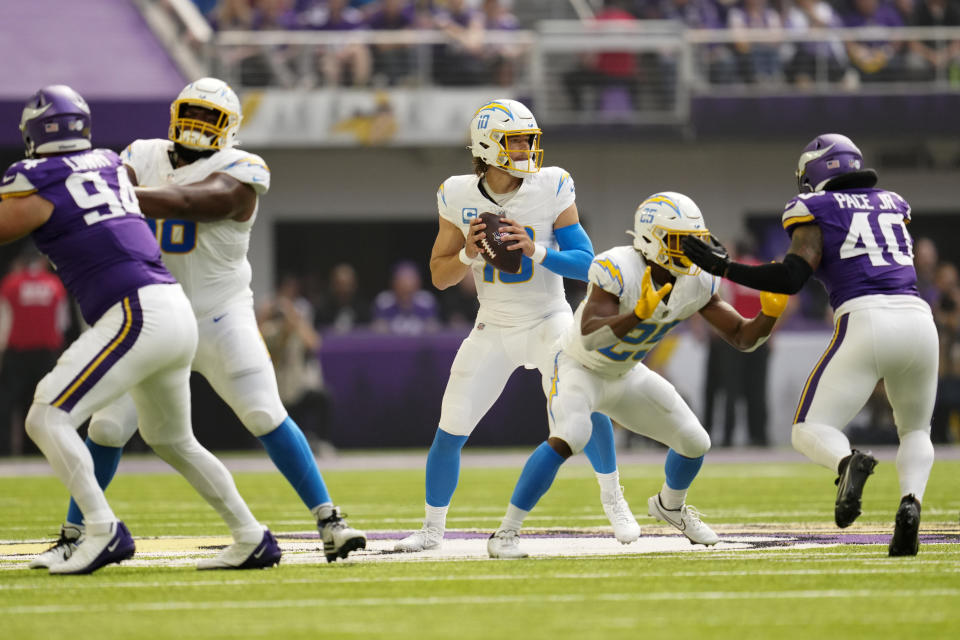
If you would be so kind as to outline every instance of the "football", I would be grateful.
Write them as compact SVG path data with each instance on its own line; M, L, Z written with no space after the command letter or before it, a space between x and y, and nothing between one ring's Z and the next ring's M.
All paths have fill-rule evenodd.
M517 274L521 271L523 252L519 250L507 251L507 246L515 244L516 240L508 244L502 240L500 228L508 225L504 223L502 218L494 213L486 212L479 215L480 219L486 226L483 237L480 241L480 252L486 262L501 271Z

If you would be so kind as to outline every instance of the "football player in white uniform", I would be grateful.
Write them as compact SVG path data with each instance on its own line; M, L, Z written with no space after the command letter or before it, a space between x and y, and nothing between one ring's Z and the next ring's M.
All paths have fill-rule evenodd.
M660 491L648 500L649 514L674 526L695 543L714 545L720 539L700 518L696 508L685 504L686 494L710 447L710 437L670 382L641 364L644 357L676 324L698 312L733 346L749 352L764 343L787 302L787 296L761 293L762 312L752 319L745 319L717 295L719 279L695 267L680 251L680 240L687 235L709 236L701 213L693 200L679 193L663 192L648 197L635 211L633 246L619 246L595 256L590 266L587 298L577 308L573 323L554 357L548 402L550 436L527 460L499 529L488 539L488 553L495 558L521 558L527 555L519 546L518 534L525 517L550 486L562 462L583 448L591 436L590 413L603 411L625 427L669 446L665 467L666 479Z
M166 265L186 292L198 322L199 344L192 365L235 412L246 428L262 442L272 460L297 492L318 523L328 562L366 546L365 534L348 526L333 504L306 439L282 406L271 361L257 327L250 284L251 268L246 258L251 230L257 215L258 198L269 190L270 170L260 157L236 148L241 112L238 97L226 83L216 78L203 78L187 85L172 104L169 139L136 140L120 155L136 190L142 211L154 230ZM123 447L137 429L136 412L128 396L92 416L87 442L102 488L113 478ZM71 552L82 526L82 513L72 500L58 544L34 560L31 566L42 567ZM228 549L216 557L200 563L206 568L230 568L245 560Z
M442 402L440 422L428 456L426 468L426 517L422 529L397 542L398 551L419 551L438 547L442 542L448 508L458 481L461 449L479 421L497 399L516 367L539 368L546 393L556 342L573 319L564 295L562 277L585 280L594 248L579 222L572 177L560 167L542 167L541 131L529 109L515 100L499 99L483 105L469 123L475 174L452 176L443 182L438 190L439 228L430 261L433 284L441 290L457 284L471 272L475 280L480 306L474 327L457 352ZM601 502L618 538L624 545L638 539L639 527L622 494L616 462L612 425L608 417L598 414L592 417L594 436L585 450L601 485ZM494 211L511 224L503 229L506 242L517 242L511 249L523 252L521 271L516 274L500 272L480 258L477 244L485 227L478 215Z

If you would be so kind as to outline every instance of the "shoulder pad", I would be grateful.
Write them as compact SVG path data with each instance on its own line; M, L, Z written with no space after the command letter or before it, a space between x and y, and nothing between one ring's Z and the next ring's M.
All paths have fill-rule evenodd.
M604 290L618 297L622 296L624 292L624 278L620 264L610 252L604 252L594 258L589 267L588 278L589 282L593 283L600 287Z

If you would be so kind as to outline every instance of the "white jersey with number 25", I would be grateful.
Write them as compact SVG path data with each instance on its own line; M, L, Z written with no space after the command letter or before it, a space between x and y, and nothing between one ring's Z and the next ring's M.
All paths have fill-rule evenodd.
M562 342L564 352L592 371L607 377L618 377L624 375L642 361L646 355L672 328L704 307L718 288L719 279L701 270L696 275L678 276L666 301L659 304L650 318L638 322L635 328L610 347L589 351L582 344L580 327L583 311L583 302L577 309L572 326ZM647 265L640 253L631 246L620 246L601 253L595 257L589 268L588 298L595 286L619 298L619 312L624 313L633 309L640 297L642 278Z

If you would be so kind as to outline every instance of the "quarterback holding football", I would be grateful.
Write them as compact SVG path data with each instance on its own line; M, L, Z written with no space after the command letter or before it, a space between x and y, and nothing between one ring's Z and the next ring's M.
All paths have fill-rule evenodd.
M498 98L478 108L469 125L474 174L448 177L438 189L439 228L430 259L432 282L439 290L451 287L466 277L474 277L480 306L473 329L458 350L443 398L439 427L429 453L426 468L426 518L422 529L397 542L397 551L420 551L441 546L446 516L459 477L460 451L478 422L498 398L515 368L540 369L545 393L552 368L553 346L573 318L564 294L563 277L585 280L593 252L591 241L579 222L573 178L560 167L542 167L541 131L531 111L520 102ZM585 419L592 423L593 438L585 450L601 485L601 503L619 541L626 544L637 540L639 527L622 495L616 464L612 425L608 417L596 414Z

